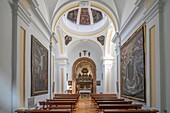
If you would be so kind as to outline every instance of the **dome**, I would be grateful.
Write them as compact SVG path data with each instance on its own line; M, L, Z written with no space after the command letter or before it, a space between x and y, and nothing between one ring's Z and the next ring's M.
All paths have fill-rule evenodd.
M103 19L103 15L102 12L96 9L92 8L79 8L71 10L67 13L66 17L67 15L67 19L74 23L82 25L89 25L94 24L102 20Z
M63 31L69 34L69 32L71 32L78 35L84 34L89 35L93 34L97 34L97 32L103 33L101 32L107 29L106 28L109 26L109 19L108 15L104 12L100 10L95 7L91 6L87 5L89 6L81 7L76 7L69 10L65 12L62 16L60 20L60 24L63 29Z

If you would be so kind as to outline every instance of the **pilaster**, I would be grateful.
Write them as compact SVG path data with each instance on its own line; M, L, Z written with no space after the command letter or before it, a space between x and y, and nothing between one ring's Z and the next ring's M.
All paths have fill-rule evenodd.
M117 82L116 80L117 92L120 97L120 50L121 42L121 38L119 34L119 32L117 32L114 37L113 36L112 42L116 44L115 48L116 54L117 59L116 57L117 61L117 67L116 65L117 70L116 68L117 74Z
M65 92L67 89L66 76L68 64L68 59L64 57L59 57L61 58L57 58L56 60L58 63L58 69L59 73L58 71L58 77L57 77L59 85L60 85L59 90L58 92L61 93L65 93Z
M102 58L103 64L102 63L103 67L103 93L109 93L110 91L110 87L111 89L109 82L110 84L111 70L113 63L114 58L112 57L104 57Z
M11 109L11 113L13 113L18 106L19 108L19 89L17 87L17 78L18 80L17 75L17 51L18 53L17 48L17 42L19 34L18 33L18 8L19 10L18 0L14 0L8 3L10 4L12 11L12 93L11 98L12 96L12 103L11 101L12 106Z

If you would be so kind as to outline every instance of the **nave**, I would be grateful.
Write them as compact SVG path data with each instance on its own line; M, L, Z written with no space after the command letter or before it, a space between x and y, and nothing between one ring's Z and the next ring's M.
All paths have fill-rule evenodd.
M70 93L75 94L86 93L97 94L116 93L120 98L124 98L133 101L141 103L148 108L156 109L161 113L170 113L170 87L170 75L170 53L168 48L170 48L170 22L168 22L170 17L170 0L0 0L0 52L0 109L0 113L14 113L18 109L32 109L42 101L46 101L46 99L52 99L54 94L61 94ZM75 112L82 110L90 110L90 108L84 108L85 104L80 102L90 103L87 98L79 98L78 105ZM69 104L69 102L60 102L60 104ZM97 107L95 106L90 106L88 103L89 107Z
M116 94L55 94L53 98L54 99L47 99L43 101L39 101L39 105L37 106L33 109L19 109L14 112L21 113L123 113L121 112L128 113L133 113L131 112L138 113L155 113L159 112L158 110L149 108L144 108L144 104L140 103L135 103L132 101L126 100L122 98L118 98Z

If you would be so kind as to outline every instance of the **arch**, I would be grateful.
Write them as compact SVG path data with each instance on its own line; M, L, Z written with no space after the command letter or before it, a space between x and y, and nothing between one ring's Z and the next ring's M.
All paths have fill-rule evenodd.
M79 1L68 1L66 2L57 9L54 11L51 21L52 30L53 32L57 30L56 29L57 23L62 15L67 11L73 8L79 7ZM104 12L108 15L113 23L113 25L115 29L116 33L119 29L119 24L118 22L119 20L116 14L108 5L101 1L90 1L90 6L95 7ZM62 45L61 38L63 38L59 36L58 38L59 38L58 42L60 45L60 53L63 53L63 49L61 45ZM109 46L111 45L109 43L108 48L110 52ZM110 39L109 40L110 42Z
M94 75L93 76L93 93L96 93L96 64L95 63L92 59L84 57L82 58L80 58L75 61L72 68L72 92L74 92L75 94L76 90L76 68L79 63L83 61L87 61L88 62L93 66L93 70L92 70Z
M52 24L51 22L52 26L52 31L56 30L55 29L55 27L59 19L62 15L63 14L67 11L73 8L78 7L79 3L78 1L70 1L66 2L55 11L53 16L52 19ZM119 28L118 23L118 19L115 13L110 9L106 7L110 7L105 5L107 4L102 5L104 4L103 3L101 4L100 2L92 1L90 2L91 6L95 7L101 10L107 14L111 19L114 25L116 31L118 31Z
M93 40L86 40L93 43L95 43L93 44L97 46L95 47L98 47L101 54L103 52L102 47L98 44L100 43L98 43ZM80 40L78 40L72 43L72 42L68 45L68 49L67 52L68 54L68 50L69 52L73 45L74 45L80 42Z

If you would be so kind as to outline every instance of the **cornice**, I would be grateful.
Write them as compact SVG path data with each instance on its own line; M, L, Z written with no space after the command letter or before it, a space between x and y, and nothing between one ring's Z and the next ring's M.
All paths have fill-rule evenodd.
M95 37L99 36L105 32L106 32L109 27L109 25L110 25L108 20L107 20L102 27L96 30L97 31L92 31L88 33L78 32L76 32L70 28L69 28L65 25L63 21L62 21L60 25L62 29L65 33L71 35L69 36L78 37L82 37L80 38L84 37L82 38L87 37Z
M39 8L39 5L37 1L35 0L29 0L29 2L31 6L32 11L33 11L40 21L46 30L49 35L50 37L52 33L52 31L49 25L41 12Z
M112 42L117 44L119 37L119 32L116 32L113 38L112 37Z
M158 13L164 8L162 8L163 4L162 6L162 1L158 0L149 8L149 9L144 12L144 11L140 14L139 15L139 16L135 18L136 22L135 21L133 25L135 27L131 28L127 34L123 36L125 38L121 39L121 43L125 42L129 36L145 22L147 23L148 22ZM122 28L120 32L119 31L120 36L124 33L126 29L125 30L125 28ZM133 27L128 25L131 25L130 24L131 19L134 19L132 17L129 21L129 22L127 25L126 23L126 28L128 27Z
M33 25L31 26L34 27L37 29L38 29L39 32L44 36L46 40L50 43L50 38L47 38L47 37L42 30L35 22L36 21L32 20Z
M157 0L149 9L144 12L144 19L146 22L147 23L157 14L161 11L163 10L163 1Z
M21 19L29 26L32 21L31 15L25 8L22 4L22 3L19 2L18 14Z
M141 1L142 0L140 0L134 4L136 5L136 6L127 19L120 29L119 31L120 35L128 26L131 21L138 10L139 8L139 6L138 6Z

